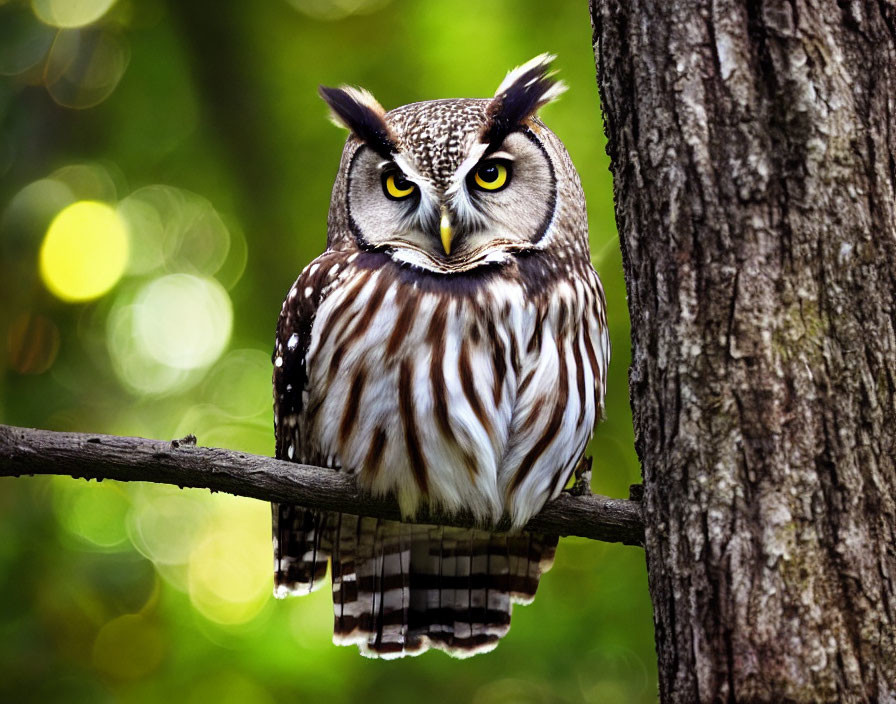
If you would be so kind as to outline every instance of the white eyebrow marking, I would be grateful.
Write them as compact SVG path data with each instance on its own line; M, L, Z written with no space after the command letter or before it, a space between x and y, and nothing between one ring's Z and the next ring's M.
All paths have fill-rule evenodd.
M508 152L504 151L497 151L489 154L489 159L500 159L508 161L515 161L516 157L512 154Z
M476 143L469 147L468 155L451 176L449 186L445 192L445 196L451 202L453 211L460 222L470 227L483 227L487 225L487 219L474 204L465 186L466 177L473 168L481 161L489 145L482 143Z
M393 153L392 158L393 162L403 173L406 177L418 186L420 195L420 203L411 216L411 220L419 229L425 229L427 219L431 217L433 213L438 211L438 195L432 181L421 173L409 156L401 153Z
M451 196L461 190L466 176L473 167L480 161L488 147L488 144L478 143L471 147L468 155L451 176L449 187L445 191L446 196Z
M432 189L432 185L429 179L421 173L411 159L407 156L401 153L393 153L393 161L407 178L421 187L421 191Z
M430 179L423 175L418 169L410 157L399 152L394 152L391 160L384 160L376 164L376 168L381 172L391 165L396 165L405 177L419 187L421 195L421 199L428 204L433 204L438 200L436 196L435 189Z

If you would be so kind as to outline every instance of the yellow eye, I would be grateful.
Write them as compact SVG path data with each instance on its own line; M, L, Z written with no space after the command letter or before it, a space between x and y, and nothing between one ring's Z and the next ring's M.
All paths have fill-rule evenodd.
M415 184L407 179L401 173L392 172L383 175L383 190L387 197L394 200L401 200L413 194L416 189Z
M480 165L474 173L473 182L477 188L489 191L496 191L502 189L509 183L510 171L506 162L498 161L489 161Z

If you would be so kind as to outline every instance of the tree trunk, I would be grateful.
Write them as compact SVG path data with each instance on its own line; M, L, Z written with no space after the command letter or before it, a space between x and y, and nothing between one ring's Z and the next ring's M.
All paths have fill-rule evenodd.
M630 381L637 447L644 473L647 566L654 607L661 701L896 702L896 156L896 6L887 1L592 0L595 57L609 145L632 326L633 358Z

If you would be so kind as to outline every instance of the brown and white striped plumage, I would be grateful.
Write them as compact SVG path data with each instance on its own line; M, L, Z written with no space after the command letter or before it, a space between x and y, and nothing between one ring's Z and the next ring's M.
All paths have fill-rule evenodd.
M510 73L493 100L445 100L411 104L386 113L366 91L321 89L337 121L352 130L344 151L329 213L327 250L302 272L283 304L274 354L275 419L278 457L355 472L361 485L378 495L395 494L405 516L413 516L423 502L443 511L472 513L486 528L506 514L517 531L551 498L559 494L583 454L602 407L609 348L601 284L590 263L585 203L578 177L561 141L538 120L534 112L563 89L546 72L551 57L541 56ZM532 600L541 574L551 566L557 537L416 525L274 505L275 594L310 592L324 578L328 559L332 561L336 643L357 643L364 654L388 657L419 653L432 646L460 656L490 650L509 629L511 603ZM476 190L474 178L495 162L507 166L507 186L495 191ZM386 196L385 177L398 172L415 190L400 202Z

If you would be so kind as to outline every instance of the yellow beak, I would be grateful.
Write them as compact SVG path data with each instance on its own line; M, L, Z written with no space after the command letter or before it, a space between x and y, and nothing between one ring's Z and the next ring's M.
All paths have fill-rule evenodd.
M441 210L440 228L441 240L446 255L450 255L453 231L446 207L442 205Z

